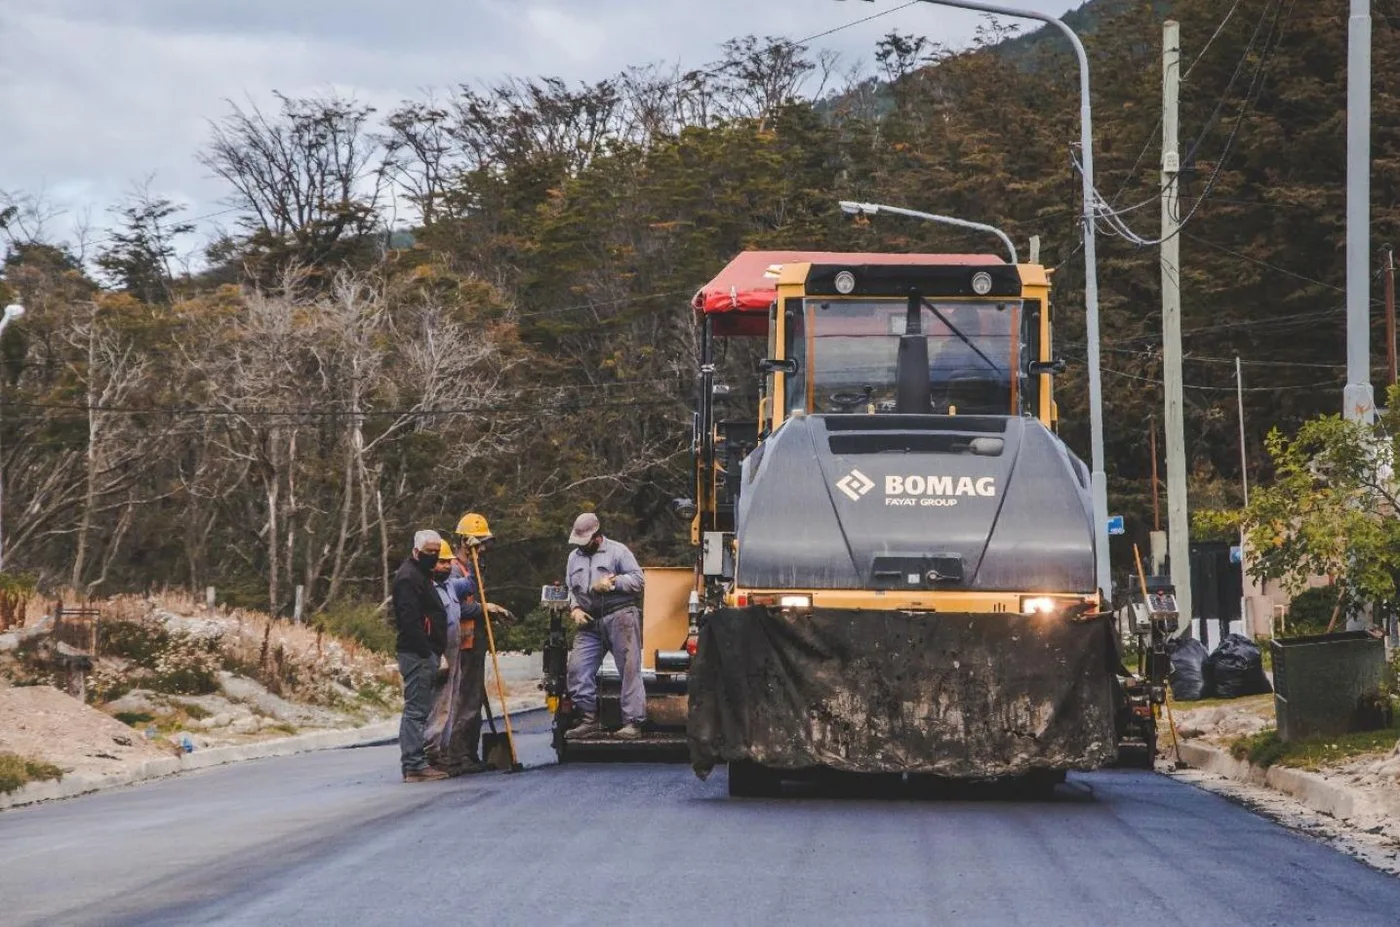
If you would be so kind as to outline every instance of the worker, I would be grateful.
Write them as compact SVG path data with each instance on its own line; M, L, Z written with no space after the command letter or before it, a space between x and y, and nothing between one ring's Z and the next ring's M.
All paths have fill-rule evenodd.
M412 555L399 567L393 581L391 599L397 634L397 657L404 688L404 704L399 735L403 778L406 783L446 779L448 774L429 766L425 752L425 726L430 709L434 679L445 660L447 614L429 576L437 566L442 541L438 532L420 529L414 536Z
M435 589L446 610L447 633L444 660L435 676L430 710L425 729L425 755L430 765L451 775L458 775L471 770L465 769L460 757L452 749L451 738L456 725L457 694L463 677L462 628L461 616L464 602L474 590L474 586L465 576L454 575L457 562L451 547L445 539L441 544L436 565L432 577Z
M488 646L487 635L482 622L481 585L476 575L471 555L474 550L477 563L481 563L494 538L485 517L476 513L468 513L459 520L456 529L458 540L457 553L451 568L453 592L460 595L460 635L457 651L458 676L451 690L448 728L440 764L454 775L477 773L486 769L479 752L483 708L486 704L485 669ZM497 603L489 601L488 606L493 620L511 617L509 611Z
M622 544L604 537L597 514L584 512L575 521L568 541L575 549L569 554L566 571L571 616L578 628L568 666L568 688L571 701L580 713L580 723L565 734L567 740L583 740L603 734L597 712L596 673L606 652L612 651L621 679L621 709L623 726L612 735L621 740L639 739L645 719L646 699L641 670L641 611L639 607L645 577L632 552Z

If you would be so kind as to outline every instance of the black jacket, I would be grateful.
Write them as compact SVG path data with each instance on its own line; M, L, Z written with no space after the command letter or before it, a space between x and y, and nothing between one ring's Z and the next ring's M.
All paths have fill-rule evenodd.
M445 651L447 643L447 617L445 608L428 574L413 558L408 558L400 567L394 577L392 588L392 605L397 633L397 652L412 653L424 658L440 655Z

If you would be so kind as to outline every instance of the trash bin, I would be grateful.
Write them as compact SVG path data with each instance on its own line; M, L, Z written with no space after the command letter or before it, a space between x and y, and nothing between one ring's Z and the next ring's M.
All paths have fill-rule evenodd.
M1388 675L1384 640L1363 630L1312 636L1271 640L1277 726L1281 741L1290 742L1313 736L1328 736L1378 728L1375 707L1377 697L1385 688Z

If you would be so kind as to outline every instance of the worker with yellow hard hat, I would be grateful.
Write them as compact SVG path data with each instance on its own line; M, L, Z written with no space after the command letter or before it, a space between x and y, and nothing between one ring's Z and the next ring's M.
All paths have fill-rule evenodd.
M435 764L454 774L475 773L485 769L479 754L482 714L486 699L485 670L488 646L482 622L482 606L479 600L479 581L472 561L480 564L494 537L485 516L470 511L461 517L456 527L456 550L450 566L451 590L458 598L459 634L454 650L457 672L452 682L450 695L443 698L440 712L444 726L442 748ZM508 616L510 612L495 603L488 603L492 617Z

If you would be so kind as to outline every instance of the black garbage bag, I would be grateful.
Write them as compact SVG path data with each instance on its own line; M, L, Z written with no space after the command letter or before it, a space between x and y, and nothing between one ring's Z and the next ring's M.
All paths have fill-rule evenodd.
M1169 682L1174 700L1187 701L1198 700L1208 697L1204 668L1209 655L1204 645L1198 639L1187 637L1172 642L1169 646L1169 655L1171 663Z
M1232 698L1271 693L1273 689L1263 669L1261 649L1252 641L1243 635L1229 634L1206 660L1204 667L1207 687L1216 698Z

